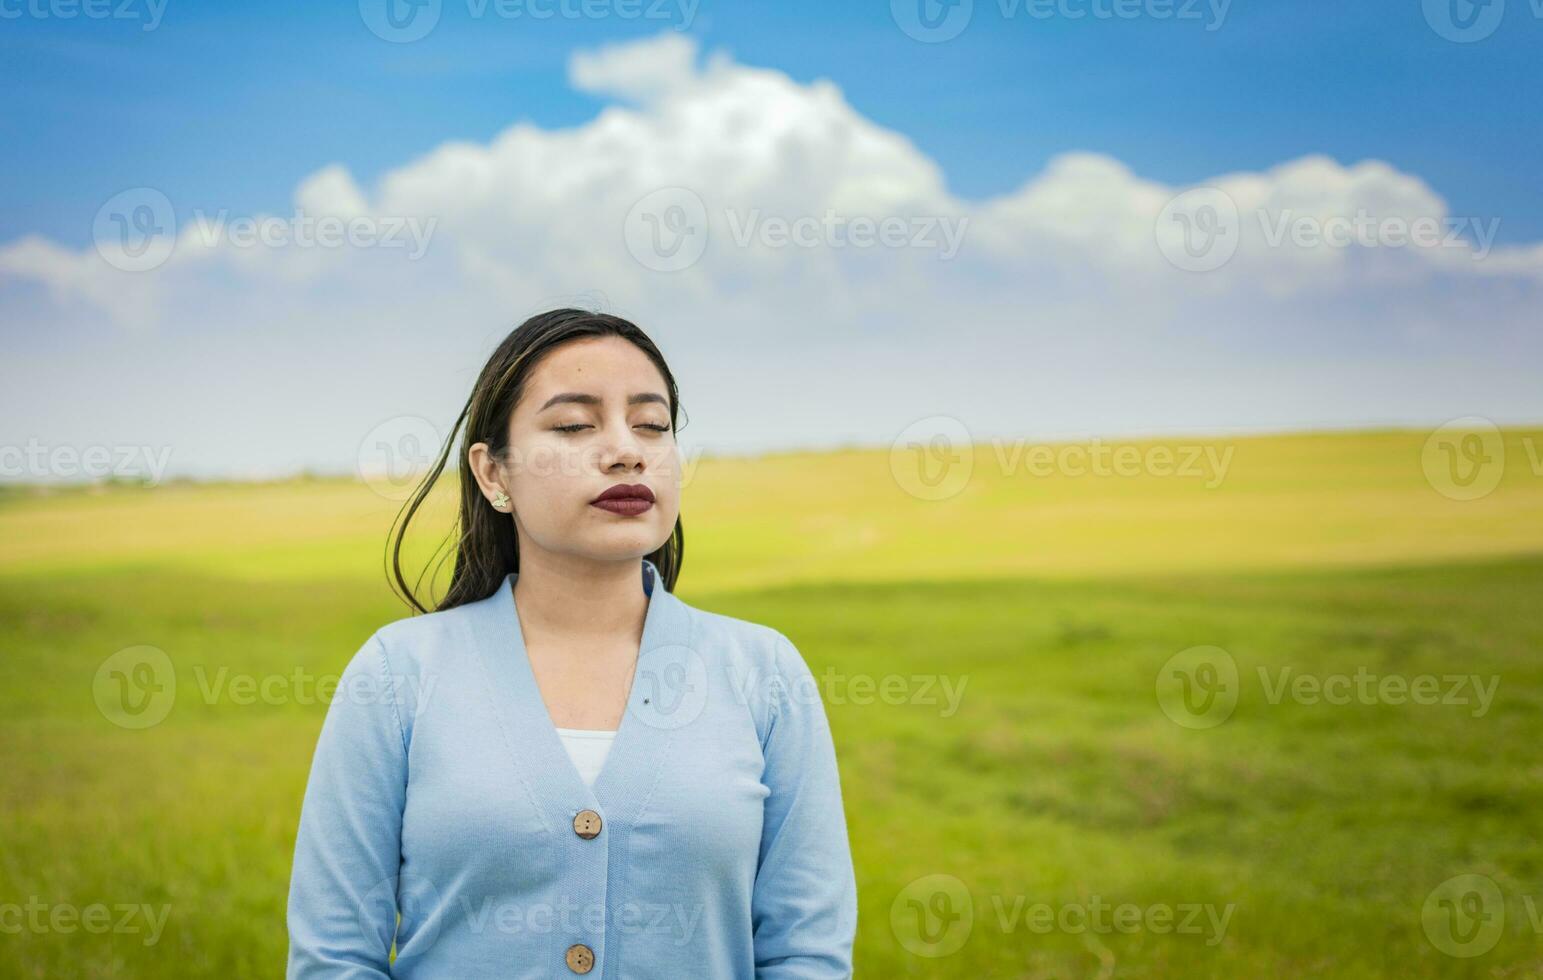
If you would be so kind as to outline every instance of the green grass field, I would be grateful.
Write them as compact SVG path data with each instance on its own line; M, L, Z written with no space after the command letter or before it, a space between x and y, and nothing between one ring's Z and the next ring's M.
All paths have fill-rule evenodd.
M791 636L821 679L838 746L860 890L858 976L1084 977L1543 976L1543 477L1532 466L1543 432L1510 431L1501 485L1477 501L1437 493L1421 465L1425 433L1326 434L1210 441L1234 452L1220 485L1180 476L1034 476L979 448L970 482L947 500L923 501L898 489L887 450L701 461L684 491L688 559L677 593L698 607L770 624ZM0 497L0 976L271 977L283 974L288 863L311 751L326 707L313 681L337 673L371 630L404 614L381 573L385 531L397 506L358 483L302 481L268 485L177 486ZM178 697L165 721L140 731L117 726L98 708L93 683L108 656L141 643L166 651L174 665ZM1221 648L1237 672L1231 716L1172 714L1170 657L1200 646ZM1371 677L1372 697L1327 698L1358 674ZM1471 874L1492 892L1438 885Z

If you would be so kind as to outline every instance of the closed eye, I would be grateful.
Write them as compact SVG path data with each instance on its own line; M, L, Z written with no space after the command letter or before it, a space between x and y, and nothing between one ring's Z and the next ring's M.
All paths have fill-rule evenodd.
M584 429L594 427L584 423L573 424L560 426L555 426L552 430L567 433L571 433ZM662 433L670 431L670 427L665 425L651 424L642 424L638 427L649 429Z

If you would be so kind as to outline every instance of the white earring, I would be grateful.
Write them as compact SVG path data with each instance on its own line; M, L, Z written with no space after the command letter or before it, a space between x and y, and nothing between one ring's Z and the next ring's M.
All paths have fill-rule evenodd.
M510 500L509 496L502 490L499 490L492 501L492 505L497 509L502 510L509 506Z

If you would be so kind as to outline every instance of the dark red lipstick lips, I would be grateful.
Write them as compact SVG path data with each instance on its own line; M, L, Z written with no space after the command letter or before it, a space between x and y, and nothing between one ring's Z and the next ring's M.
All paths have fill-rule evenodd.
M591 505L621 516L638 516L653 507L654 496L649 488L640 484L624 484L611 487L590 503Z

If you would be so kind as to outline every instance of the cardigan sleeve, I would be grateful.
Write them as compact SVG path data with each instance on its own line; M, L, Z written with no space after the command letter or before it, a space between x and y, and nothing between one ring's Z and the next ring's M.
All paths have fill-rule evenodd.
M763 749L765 763L763 781L770 791L765 800L759 863L752 896L752 922L756 977L760 980L809 980L850 977L857 915L855 876L851 857L834 746L827 718L814 679L797 648L779 632L770 719Z
M341 675L319 736L302 805L288 899L288 978L383 978L389 975L389 952L395 935L401 823L406 791L406 745L385 650L377 634L372 636L353 657Z

